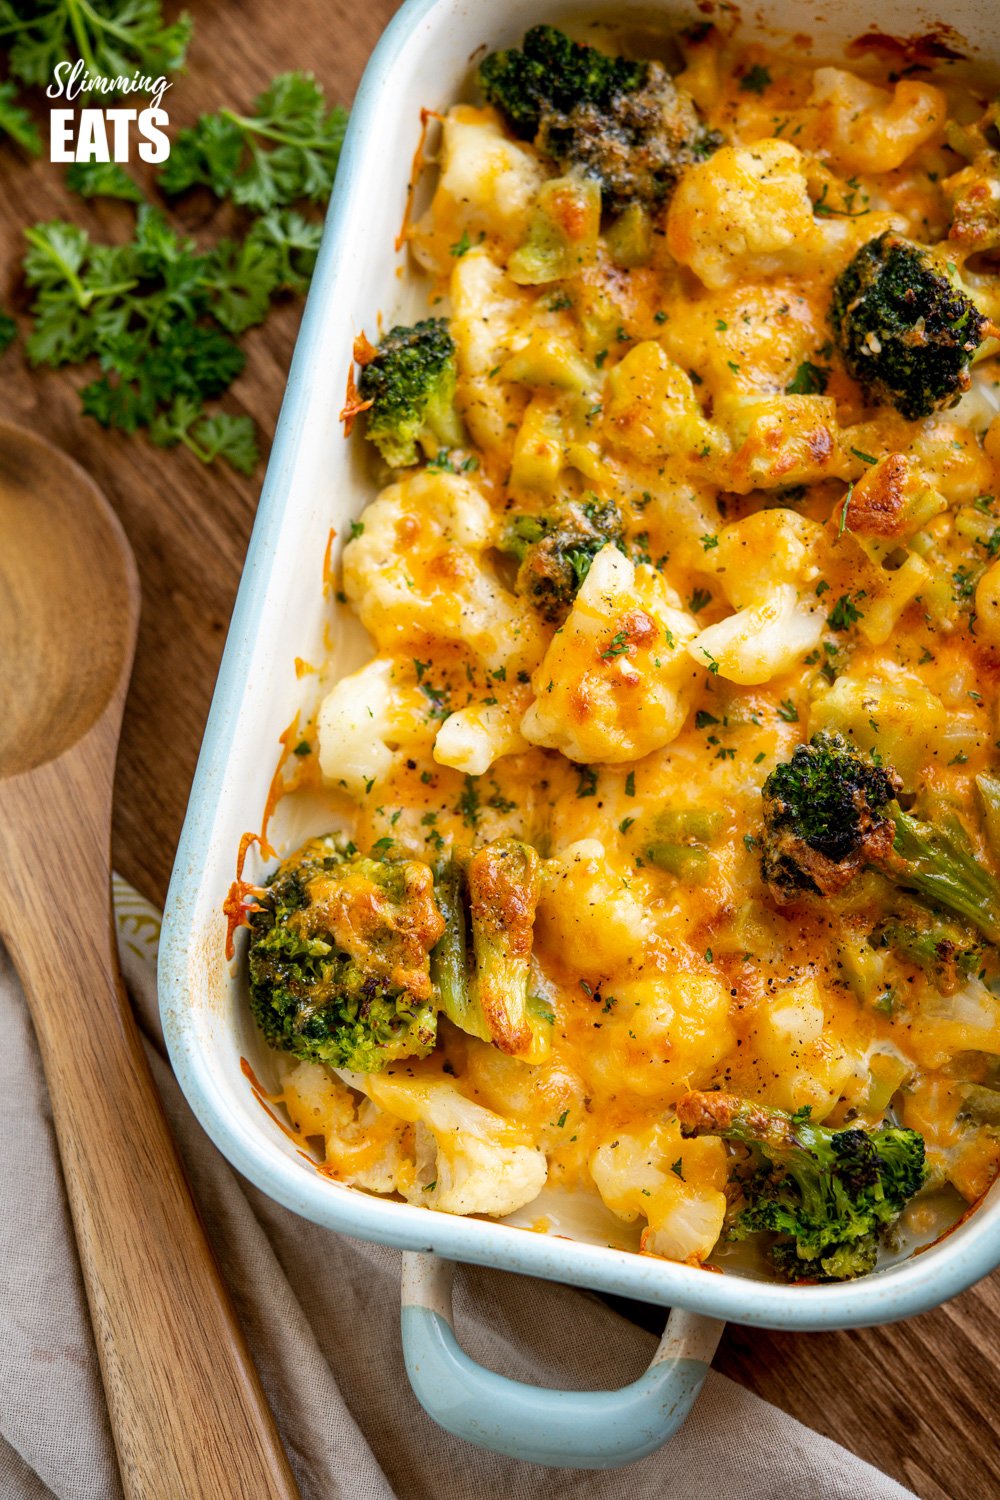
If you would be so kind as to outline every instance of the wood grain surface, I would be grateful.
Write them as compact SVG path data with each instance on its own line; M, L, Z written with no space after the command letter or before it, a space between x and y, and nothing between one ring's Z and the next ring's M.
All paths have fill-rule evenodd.
M207 471L186 451L160 452L141 439L106 433L79 414L74 373L27 370L16 346L0 360L0 384L8 417L27 423L59 443L88 467L115 505L138 557L144 598L137 661L126 713L117 784L114 849L117 868L154 902L163 900L263 472L247 481L220 465ZM774 1334L729 1327L715 1366L910 1486L924 1500L1000 1500L1000 1274L936 1312L893 1327L838 1334ZM332 96L348 104L371 49L396 6L392 0L370 0L362 6L331 0L187 0L196 22L188 72L166 95L173 127L225 102L242 107L278 70L312 67ZM6 275L0 294L16 311L26 305L17 268L24 224L63 215L113 235L130 217L120 205L90 206L64 193L60 170L44 162L28 164L6 147L0 151L0 243ZM247 337L248 364L228 405L250 412L270 440L302 306L290 301ZM223 231L230 221L206 199L191 203L184 218L190 232Z
M118 968L110 893L111 808L118 737L140 611L137 568L113 511L85 472L36 434L0 422L0 659L0 870L0 932L22 980L37 1037L125 1495L135 1500L295 1500L299 1494L180 1162ZM52 901L52 872L60 867L80 872L69 902Z

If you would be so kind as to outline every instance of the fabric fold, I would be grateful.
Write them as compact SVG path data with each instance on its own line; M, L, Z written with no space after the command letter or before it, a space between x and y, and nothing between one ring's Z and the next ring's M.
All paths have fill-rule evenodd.
M123 965L167 1113L305 1500L654 1500L913 1500L911 1491L714 1371L690 1419L670 1445L627 1469L596 1473L574 1469L547 1470L471 1447L438 1428L417 1405L404 1372L399 1328L399 1251L337 1235L291 1214L237 1175L202 1132L178 1089L163 1052L153 976L160 915L129 887L115 879L116 914ZM0 1052L0 1121L6 1146L0 1167L0 1495L10 1500L117 1500L122 1495L37 1048L16 975L0 949L0 1008L6 1045ZM472 1358L515 1378L566 1388L611 1388L635 1378L653 1353L655 1339L587 1292L468 1266L456 1276L455 1301L459 1336Z

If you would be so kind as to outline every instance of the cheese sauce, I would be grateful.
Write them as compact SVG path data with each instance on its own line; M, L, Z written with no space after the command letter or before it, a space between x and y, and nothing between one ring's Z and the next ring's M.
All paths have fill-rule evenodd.
M533 282L522 270L552 167L492 109L456 104L440 122L433 201L406 231L425 280L427 314L449 318L459 363L456 402L467 440L421 467L390 476L344 546L340 588L373 638L375 659L324 700L285 788L305 784L357 846L434 862L441 852L511 834L532 844L546 861L534 940L535 988L553 1012L551 1057L533 1066L443 1023L436 1051L367 1085L312 1064L285 1061L284 1098L297 1130L326 1139L326 1171L346 1182L461 1212L519 1210L519 1224L629 1244L680 1260L705 1261L722 1233L730 1168L720 1139L683 1139L672 1109L687 1090L720 1088L833 1125L895 1118L924 1134L932 1179L913 1231L924 1239L988 1188L1000 1167L1000 1143L981 1102L999 1084L1000 1014L995 950L961 921L955 945L975 958L924 963L883 939L896 900L884 875L865 871L838 897L776 905L761 878L762 786L769 773L817 730L835 730L897 769L905 804L947 806L961 818L983 870L996 877L1000 821L976 783L997 773L1000 553L1000 393L994 340L981 346L970 389L956 406L914 422L866 400L834 350L829 311L833 283L861 246L888 230L936 247L987 317L1000 317L989 253L1000 243L995 140L981 100L940 65L895 76L872 60L851 69L741 48L708 27L679 40L685 64L677 79L725 144L685 169L646 246L636 253L580 198L551 208L572 258L559 277ZM622 543L600 551L559 628L516 591L516 562L499 546L512 514L614 500L625 524ZM477 1197L470 1151L490 1134L485 1114L441 1113L443 1087L514 1129L510 1149L544 1157L545 1196ZM422 1163L418 1123L429 1119L436 1159ZM568 1230L549 1189L573 1206Z

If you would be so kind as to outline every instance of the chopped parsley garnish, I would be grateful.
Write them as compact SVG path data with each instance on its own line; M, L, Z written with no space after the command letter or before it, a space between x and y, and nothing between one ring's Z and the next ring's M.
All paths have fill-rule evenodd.
M849 594L844 594L838 599L827 617L827 622L832 629L840 631L848 630L853 625L863 618L863 614L854 604Z
M830 368L805 360L798 367L792 379L785 387L786 394L821 395L825 393L831 372Z
M740 87L741 91L754 93L760 96L773 80L767 67L760 64L754 64L740 80Z

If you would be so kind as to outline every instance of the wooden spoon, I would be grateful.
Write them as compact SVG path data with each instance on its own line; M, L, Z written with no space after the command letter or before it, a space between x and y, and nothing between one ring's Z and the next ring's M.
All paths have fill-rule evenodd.
M131 1500L294 1500L298 1493L250 1357L203 1230L153 1082L119 973L110 902L110 814L116 750L138 623L139 589L134 558L114 513L92 480L62 453L28 432L0 423L0 931L24 984L42 1056L124 1487Z

